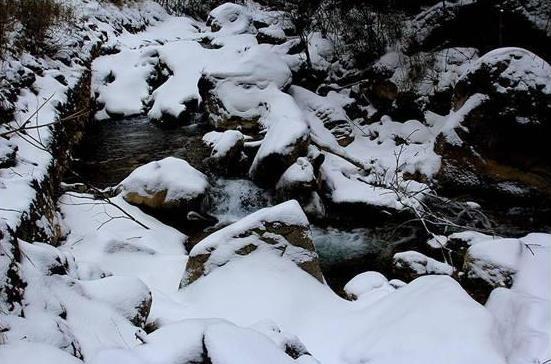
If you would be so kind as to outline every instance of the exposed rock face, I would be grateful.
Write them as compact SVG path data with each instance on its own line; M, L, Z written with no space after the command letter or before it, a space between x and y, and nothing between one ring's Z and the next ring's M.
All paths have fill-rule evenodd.
M406 252L396 253L393 258L394 271L399 277L408 282L420 276L432 274L441 275L452 275L454 271L454 268L448 264L440 262L415 251L408 251Z
M296 201L292 200L276 206L260 210L235 223L212 234L200 242L190 251L182 286L188 285L210 273L217 268L230 262L234 259L240 259L245 256L253 254L257 251L267 251L292 261L305 271L321 282L324 281L315 249L311 237L307 219L299 205Z
M20 314L22 309L22 301L26 284L23 280L20 266L18 261L20 257L19 247L12 232L3 221L0 220L0 310L7 313L11 312L15 314Z
M541 196L551 197L551 187L545 174L551 165L551 159L546 149L547 139L551 132L551 85L551 66L542 59L530 52L520 48L501 48L488 53L472 64L470 68L459 80L455 88L453 100L454 109L450 117L461 115L461 122L455 125L456 138L451 144L449 138L439 138L436 148L443 156L443 166L438 180L449 189L470 190L474 189L490 191L497 194L523 198ZM480 100L473 105L475 99Z
M162 160L149 163L136 169L124 180L119 184L119 188L125 200L134 205L163 210L172 209L180 210L184 212L195 211L200 211L205 200L207 191L209 187L207 177L183 160L172 157L168 157Z

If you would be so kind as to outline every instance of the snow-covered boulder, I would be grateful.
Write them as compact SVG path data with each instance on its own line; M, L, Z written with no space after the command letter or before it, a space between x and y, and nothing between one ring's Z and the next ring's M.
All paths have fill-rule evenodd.
M195 245L190 252L182 285L187 286L231 261L262 252L267 252L291 261L323 283L323 276L320 268L316 251L311 238L308 221L298 202L292 200L276 206L260 210L212 234Z
M545 61L530 51L520 48L500 48L487 53L474 62L459 79L454 89L454 110L458 110L469 97L477 93L485 94L490 97L490 101L504 107L496 108L493 117L498 120L487 120L486 123L499 123L502 128L511 127L517 124L549 124L550 117L545 111L551 106L551 66ZM504 122L510 122L511 125L503 125Z
M210 12L208 16L206 25L211 27L212 32L220 32L226 35L248 33L253 33L254 31L253 20L252 15L247 6L227 2L217 7Z
M206 176L184 160L172 157L168 157L162 160L154 161L137 168L125 179L120 183L118 187L124 199L128 202L135 205L155 209L176 209L184 211L200 211L205 200L209 184Z
M211 154L209 158L207 158L206 163L214 170L225 175L238 175L243 168L242 163L246 157L243 152L245 137L239 130L227 130L223 132L212 131L204 135L202 140L207 146L211 148Z
M414 251L407 251L394 254L393 259L393 267L396 274L408 281L410 281L422 275L452 275L455 269L450 265L446 263L440 262L421 253Z
M443 156L443 166L438 177L439 183L448 190L484 193L511 198L539 200L551 198L546 181L541 176L539 170L551 166L551 159L547 150L548 137L551 133L551 117L548 111L551 107L551 66L546 61L529 51L519 48L500 48L487 53L471 64L455 85L453 100L453 108L447 119L447 124L452 130L446 131L436 144L436 151Z
M353 300L361 299L362 296L373 295L374 290L381 291L383 295L394 290L387 279L380 273L371 271L360 274L351 279L344 287L344 291L348 299Z
M31 244L19 239L19 250L32 262L35 269L39 270L41 274L48 275L58 274L61 275L76 275L76 269L74 259L70 254L64 254L58 249L49 244L37 242Z
M265 43L270 44L276 45L284 43L287 39L285 32L282 28L277 25L273 24L269 26L259 29L256 37L259 44Z
M288 353L272 338L252 328L239 327L228 321L216 319L192 319L181 321L162 327L145 338L145 344L132 349L107 350L100 352L92 362L94 364L108 364L116 362L134 364L157 362L165 364L196 363L229 364L265 363L276 364L289 364L296 363L294 359L311 356L305 352L296 357L292 357L292 352Z
M279 200L285 200L301 198L309 196L312 191L317 188L317 179L314 172L314 167L306 157L299 157L297 161L288 168L283 174L276 185L276 190Z
M463 270L465 274L464 278L473 281L469 284L485 284L492 288L495 287L510 287L513 282L513 278L518 268L519 260L523 254L523 250L527 250L531 247L523 245L519 239L493 239L480 241L470 247L467 251L464 260Z

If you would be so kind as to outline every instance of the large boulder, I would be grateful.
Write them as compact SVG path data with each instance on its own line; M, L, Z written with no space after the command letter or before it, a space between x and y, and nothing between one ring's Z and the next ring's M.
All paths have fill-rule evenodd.
M167 210L180 210L186 213L190 211L200 211L206 198L209 185L207 177L184 160L172 157L168 157L162 160L151 162L136 169L125 179L118 186L124 199L131 204L152 209Z
M551 160L546 146L551 130L551 66L542 59L529 51L518 48L501 48L488 53L472 64L459 80L454 90L453 109L449 116L443 135L437 139L436 150L443 156L442 167L437 180L444 189L456 191L489 191L500 196L525 198L544 196L551 199L551 187L546 176L551 168Z
M286 259L290 260L322 283L324 280L309 228L309 223L300 206L296 201L292 200L276 206L260 210L231 225L224 228L212 234L194 246L190 252L181 286L186 286L233 260L242 258L260 251L269 252Z
M522 244L521 240L510 238L504 239L485 239L477 242L467 250L464 260L463 270L465 274L463 279L471 286L479 286L488 289L488 293L492 288L501 287L511 287L518 265L524 249L530 249Z

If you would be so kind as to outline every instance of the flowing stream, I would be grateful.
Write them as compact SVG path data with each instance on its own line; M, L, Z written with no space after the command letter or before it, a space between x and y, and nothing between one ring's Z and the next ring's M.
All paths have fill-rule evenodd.
M102 188L116 185L137 167L149 162L171 156L184 159L201 171L209 173L203 161L209 154L209 150L200 140L205 131L205 126L198 124L168 129L163 129L152 123L145 117L136 117L127 119L94 123L87 132L85 139L79 149L73 168L86 183ZM347 281L356 275L367 270L383 270L383 262L390 259L393 243L379 236L385 236L372 229L312 225L312 235L320 257L321 265L328 283L339 293ZM273 204L271 192L260 188L247 179L229 179L212 176L211 204L208 212L219 220L218 226L223 226L238 220L255 211ZM212 231L212 227L199 231L186 230L174 225L188 235L190 240L196 242ZM68 177L66 182L80 182L74 177Z

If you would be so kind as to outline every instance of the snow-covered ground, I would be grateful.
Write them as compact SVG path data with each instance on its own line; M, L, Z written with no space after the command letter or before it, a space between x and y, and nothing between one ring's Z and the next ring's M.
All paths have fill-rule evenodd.
M0 151L17 149L17 166L0 170L0 269L0 363L127 363L131 364L232 363L497 363L542 363L551 358L551 235L539 232L519 239L503 239L474 232L434 237L426 246L439 250L455 239L466 243L465 264L461 273L495 286L486 305L479 304L459 285L457 268L411 250L394 255L395 265L408 266L420 277L405 283L372 271L359 274L344 287L347 299L336 294L324 281L312 240L338 254L351 255L364 242L354 230L344 233L320 229L312 230L301 205L293 199L277 205L270 194L246 179L207 181L209 177L182 160L169 158L141 166L108 195L66 191L59 199L60 225L66 236L60 247L10 238L37 193L30 184L44 180L53 156L35 148L18 135L0 143ZM247 176L275 186L317 182L325 187L326 197L334 205L362 204L390 211L420 208L420 200L440 167L440 157L434 150L437 136L442 134L460 143L454 131L469 107L475 107L482 96L469 99L461 109L446 116L428 114L426 119L398 122L387 116L372 124L357 126L344 109L353 102L349 90L320 95L292 83L293 74L304 62L304 54L288 54L297 39L286 39L279 14L262 10L256 5L225 4L211 12L210 27L189 17L172 17L150 2L130 8L107 8L93 1L80 9L106 35L102 41L113 53L96 58L92 65L92 92L99 107L96 119L108 123L110 118L145 114L154 122L171 118L184 122L201 102L208 103L210 125L226 132L209 132L203 139L215 156L222 155L239 142L257 149ZM143 212L127 194L134 193L150 198L160 193L166 203L206 193L209 189L214 202L207 211L218 218L217 230L186 251L190 237ZM82 77L85 67L55 61L24 58L16 67L29 67L25 62L46 62L44 75L36 81L37 95L23 89L16 103L16 122L25 120L42 100L48 100L36 122L43 126L60 118L55 104L66 102L67 92ZM328 66L331 56L331 45L317 33L311 36L312 59L318 70ZM149 24L146 30L133 34L108 28L113 16ZM258 44L255 20L269 24L262 32L283 41L283 45ZM462 64L447 70L442 87L456 81L467 66ZM53 135L46 126L29 132L49 145ZM328 121L342 121L351 127L336 133ZM7 304L19 290L24 290L18 307ZM391 68L394 55L390 54L379 62ZM54 77L62 73L69 84L61 85ZM81 51L89 58L93 40ZM324 155L320 166L313 167L318 155ZM154 88L156 78L164 78L160 86ZM406 178L420 174L419 182ZM400 69L392 77L399 82Z

